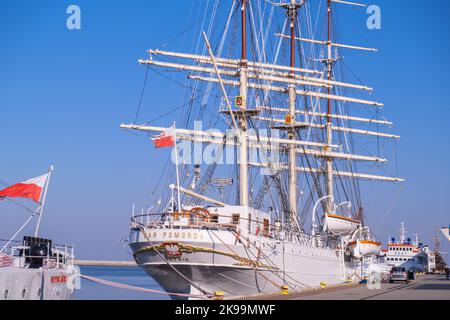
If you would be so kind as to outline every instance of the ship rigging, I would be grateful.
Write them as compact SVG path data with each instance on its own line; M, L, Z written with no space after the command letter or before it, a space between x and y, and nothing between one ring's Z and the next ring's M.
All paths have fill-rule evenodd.
M184 142L212 146L211 162L204 165L197 155L195 163L176 163L177 171L166 165L168 187L159 209L164 218L152 225L155 230L174 227L184 229L203 227L214 231L200 249L191 243L176 242L179 253L188 255L189 266L208 267L207 271L186 269L186 264L180 263L181 273L192 282L205 284L206 280L197 274L220 269L227 265L236 272L236 265L225 259L222 265L209 264L209 258L220 254L239 260L239 267L260 268L277 277L289 275L305 285L318 284L316 277L297 276L294 265L280 267L280 262L262 258L243 260L238 248L232 249L230 237L240 239L245 230L247 242L256 236L255 245L258 252L271 245L268 239L283 240L282 255L286 255L285 239L292 243L288 245L293 254L296 249L301 260L304 254L321 255L324 259L335 260L329 281L337 283L348 276L351 263L344 255L345 242L367 241L379 251L379 243L375 241L364 221L363 199L361 195L360 181L404 182L400 177L358 171L358 163L375 164L376 168L389 162L379 154L367 152L372 138L377 146L382 141L398 141L400 137L382 129L391 127L393 123L380 117L380 110L384 104L364 96L373 92L372 87L344 80L341 50L376 52L373 48L338 43L334 7L339 5L364 6L353 2L333 0L313 2L292 0L278 3L246 0L232 1L216 1L211 12L210 28L198 38L205 44L201 52L189 53L150 49L148 58L139 60L140 64L160 74L164 71L180 71L187 74L188 102L183 109L181 120L173 129L178 144ZM163 233L154 232L156 239L149 238L153 228L134 219L132 225L132 246L137 260L148 272L161 281L168 271L161 266L160 253L165 251ZM168 133L168 127L132 123L122 124L121 128L151 135ZM219 9L226 5L230 5L218 44L211 44ZM317 39L311 15L312 11L325 18L324 37ZM209 123L216 129L222 126L223 131L200 129L191 123L196 118L206 120L205 112L210 113ZM220 196L210 194L211 182L221 178L227 181ZM219 159L232 148L236 166L221 166ZM209 249L210 243L223 246L225 254ZM218 280L226 292L235 293L236 288ZM168 290L188 290L174 287L173 278L170 284L164 283ZM246 283L257 291L263 291L258 285ZM316 262L308 258L309 271ZM175 146L176 158L183 158ZM272 254L281 253L274 246ZM193 171L195 176L193 184L190 176ZM236 240L235 246L246 245ZM377 253L372 249L366 251L373 255ZM310 220L310 232L305 228ZM362 113L373 113L371 118ZM189 143L187 149L196 149ZM220 229L227 226L228 233ZM319 206L324 214L319 215Z

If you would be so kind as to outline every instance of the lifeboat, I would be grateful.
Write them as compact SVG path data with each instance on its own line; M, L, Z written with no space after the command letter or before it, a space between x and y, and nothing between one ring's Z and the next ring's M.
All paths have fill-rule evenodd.
M352 233L357 230L360 226L360 222L356 220L346 217L334 214L325 214L325 222L326 230L335 235L348 235Z
M348 245L354 256L358 258L378 255L381 250L382 245L383 244L379 242L374 240L357 240L349 243Z

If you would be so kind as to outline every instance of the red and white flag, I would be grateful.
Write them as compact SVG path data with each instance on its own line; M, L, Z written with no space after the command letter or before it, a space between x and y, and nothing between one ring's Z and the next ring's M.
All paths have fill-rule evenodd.
M176 142L175 139L175 129L173 125L172 127L168 129L159 135L152 138L153 143L154 141L155 146L157 149L161 148L170 147L174 147Z
M5 189L0 191L0 199L5 197L16 198L27 198L39 203L40 201L43 188L48 177L48 173L39 177L28 180L11 186Z

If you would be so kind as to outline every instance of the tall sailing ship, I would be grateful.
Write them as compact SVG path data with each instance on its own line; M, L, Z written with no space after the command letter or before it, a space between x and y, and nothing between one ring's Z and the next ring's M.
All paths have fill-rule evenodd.
M400 137L387 131L394 124L379 116L382 104L360 96L374 91L368 86L340 80L343 73L341 50L378 51L375 49L338 43L336 39L335 6L365 6L340 0L274 2L251 0L217 1L210 12L205 12L202 28L210 18L209 28L199 36L198 52L184 53L152 49L148 51L150 57L138 62L159 74L165 71L181 71L187 73L187 102L182 110L182 128L177 122L161 128L150 124L122 124L121 128L150 136L158 147L173 147L174 164L166 166L158 183L163 188L156 212L151 210L139 216L133 215L129 240L136 262L168 292L179 297L202 298L222 291L227 297L301 289L361 280L361 263L380 253L381 245L365 222L360 181L403 182L400 178L357 172L358 163L374 164L376 170L388 161L370 150L372 146L384 142L397 141ZM203 164L204 154L189 163L185 154L206 147L205 151L213 160ZM227 11L219 34L215 34L219 13ZM326 21L321 34L311 17L317 13L317 22ZM216 130L203 130L195 120L211 124ZM222 164L226 153L227 164ZM228 164L231 158L236 165ZM209 39L217 39L213 45Z

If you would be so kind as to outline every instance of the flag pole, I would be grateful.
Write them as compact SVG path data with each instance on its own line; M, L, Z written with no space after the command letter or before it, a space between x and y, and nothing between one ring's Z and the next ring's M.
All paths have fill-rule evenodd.
M38 237L40 227L43 211L45 205L47 194L49 184L51 176L54 170L54 168L55 167L51 166L48 172L48 176L46 181L44 193L42 199L41 205L38 211L39 211L38 215L39 215L38 223L37 224L35 233L35 237Z
M181 201L180 188L179 168L178 152L177 143L176 127L176 123L174 122L173 126L174 130L174 136L175 148L175 152L176 172L177 187L178 207L178 212L181 213L182 209Z

